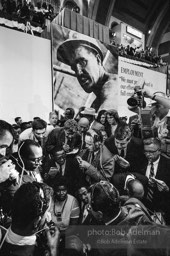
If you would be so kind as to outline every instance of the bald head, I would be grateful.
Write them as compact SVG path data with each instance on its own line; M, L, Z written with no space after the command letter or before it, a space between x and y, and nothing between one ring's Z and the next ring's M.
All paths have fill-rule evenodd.
M135 179L136 180L133 180L129 181L127 187L129 196L132 197L139 199L143 198L144 194L144 188L141 182L140 181Z
M84 117L80 119L78 123L78 128L80 133L83 134L81 133L86 133L89 129L89 120L86 118Z

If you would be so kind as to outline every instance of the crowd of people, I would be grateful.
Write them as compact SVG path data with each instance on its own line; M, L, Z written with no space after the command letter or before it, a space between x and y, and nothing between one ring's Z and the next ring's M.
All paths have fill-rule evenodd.
M118 52L120 56L133 58L137 60L145 62L152 63L159 66L164 65L166 65L166 63L164 63L160 55L155 54L151 47L150 48L146 47L145 50L140 47L135 47L135 48L129 45L128 44L125 48L123 45L118 45L117 48L118 48Z
M74 109L68 107L65 111L64 116L59 118L57 111L49 112L49 123L37 116L31 121L24 123L21 117L15 117L15 124L10 124L4 120L0 120L0 255L4 256L11 255L68 255L170 255L169 246L170 204L170 176L169 172L170 162L170 141L167 118L170 107L170 101L164 96L150 92L145 85L141 92L147 97L152 98L154 102L151 107L150 114L152 121L153 134L149 133L143 133L139 110L139 106L130 109L135 113L128 121L126 117L120 117L116 109L100 110L97 114L93 108L81 107L79 112L75 115ZM90 238L91 232L99 232L100 226L105 232L109 232L109 227L122 234L114 233L109 239L103 232L99 242L96 236ZM147 232L159 232L154 236L143 233L143 238L147 244L146 247L140 244L139 233L132 233L135 227L140 232L141 227ZM112 243L108 248L106 245L106 239ZM133 244L134 239L138 239L139 244ZM122 239L126 240L123 244Z
M43 28L44 30L45 26L45 19L48 19L52 21L53 19L56 15L54 8L51 4L46 5L48 4L46 2L40 3L42 2L37 2L36 6L31 2L27 2L26 0L22 1L8 0L5 0L1 1L1 14L8 19L13 20L13 19L25 24L28 22L32 24L37 25Z

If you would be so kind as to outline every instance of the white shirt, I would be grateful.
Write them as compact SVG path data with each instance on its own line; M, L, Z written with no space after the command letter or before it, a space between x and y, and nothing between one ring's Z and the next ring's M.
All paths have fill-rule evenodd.
M10 229L12 228L9 228L7 232L6 239L4 240L8 243L21 246L28 245L35 245L36 243L36 237L35 235L27 236L21 236L15 233Z
M157 172L158 166L160 158L160 156L154 163L153 161L154 172L154 176L153 176L155 179ZM145 177L146 175L149 179L150 174L151 164L149 163L147 167Z

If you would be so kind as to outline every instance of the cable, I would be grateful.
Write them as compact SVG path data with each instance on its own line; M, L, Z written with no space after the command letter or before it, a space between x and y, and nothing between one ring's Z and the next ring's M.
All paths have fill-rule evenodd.
M25 169L25 165L22 158L20 154L20 151L25 142L24 140L18 150L18 155L23 167L22 166L21 178L20 176L19 188L21 185L21 181L22 183L23 176Z

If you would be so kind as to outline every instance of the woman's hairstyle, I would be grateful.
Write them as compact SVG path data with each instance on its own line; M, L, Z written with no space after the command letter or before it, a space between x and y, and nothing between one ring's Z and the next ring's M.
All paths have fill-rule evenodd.
M53 117L52 116L53 114L54 116L54 114L58 116L58 112L55 110L49 113L49 118Z
M101 116L106 114L106 110L100 110L98 113L96 120L96 121L100 123Z
M114 118L117 123L121 120L119 120L119 116L117 110L113 109L109 110L107 110L106 115L106 117L108 113L109 115L114 117Z

